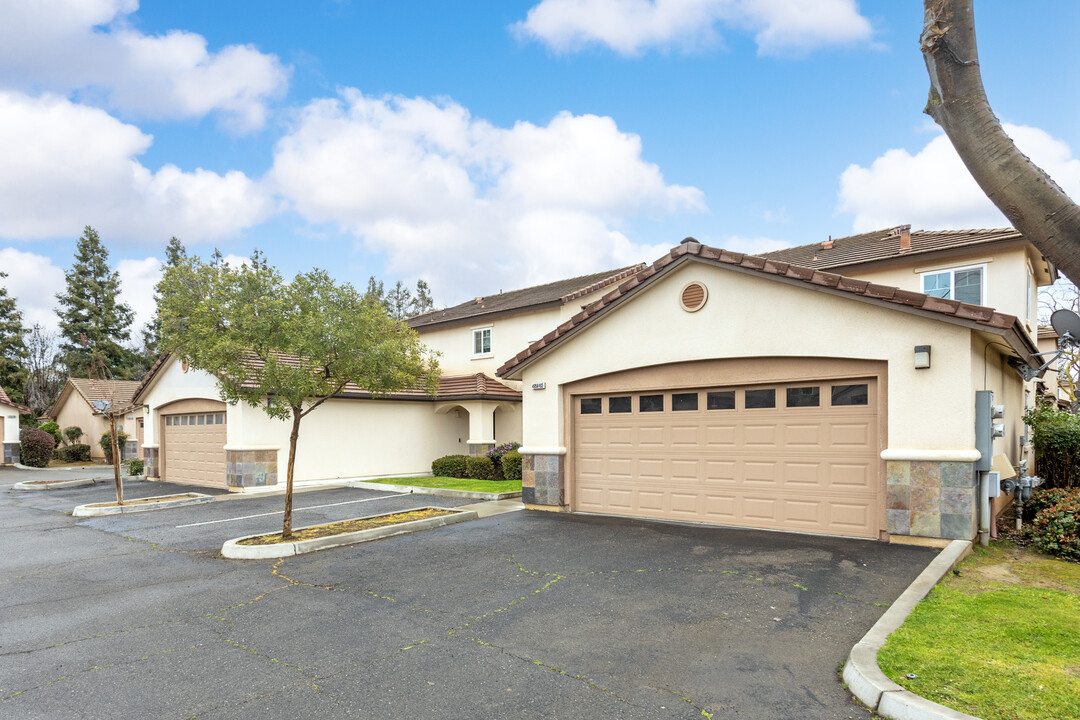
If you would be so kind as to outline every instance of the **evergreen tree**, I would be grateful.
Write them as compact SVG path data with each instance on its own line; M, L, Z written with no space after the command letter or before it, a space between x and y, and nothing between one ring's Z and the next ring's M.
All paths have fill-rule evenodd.
M141 347L138 353L140 358L137 364L142 371L134 373L141 376L157 358L160 354L160 332L161 328L160 309L162 302L162 296L163 278L154 287L155 315L141 330ZM165 260L161 267L163 275L169 268L176 267L187 258L186 248L177 237L173 236L169 240L165 250Z
M397 320L405 320L411 317L430 311L434 305L428 284L423 279L417 280L416 295L401 281L397 281L392 289L388 293L384 289L384 283L370 276L367 289L363 297L365 301L374 302L381 305L390 317Z
M109 267L107 250L93 227L87 226L77 243L74 265L65 273L66 291L56 296L61 306L58 313L62 341L60 347L68 373L73 376L85 376L99 361L115 378L130 378L135 354L121 345L129 339L133 313L127 305L119 302L120 283L118 273Z
M418 279L416 289L416 295L413 301L413 305L410 312L410 317L428 312L434 308L434 305L429 286L423 279Z
M390 317L396 320L404 320L410 316L413 303L411 291L403 282L399 280L390 291L385 294L384 305L387 313Z
M22 404L25 400L24 392L27 376L26 368L27 352L23 336L28 332L22 325L22 315L17 307L15 298L9 297L7 289L1 282L9 275L0 270L0 385L12 401Z

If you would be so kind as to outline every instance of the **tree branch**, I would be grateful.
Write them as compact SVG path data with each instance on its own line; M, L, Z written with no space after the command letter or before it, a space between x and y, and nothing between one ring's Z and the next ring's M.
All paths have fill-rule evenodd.
M925 17L920 43L931 84L928 103L924 111L941 126L976 182L1013 225L1061 271L1071 278L1080 278L1080 209L1048 175L1017 149L990 108L983 86L976 45L972 0L924 0Z

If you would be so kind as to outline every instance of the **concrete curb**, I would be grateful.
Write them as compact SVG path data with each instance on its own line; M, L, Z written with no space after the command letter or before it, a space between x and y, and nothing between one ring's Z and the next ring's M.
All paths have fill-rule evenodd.
M71 514L76 517L91 517L152 511L172 508L205 503L214 501L214 496L193 492L182 494L186 496L171 500L152 503L141 503L137 505L131 505L96 507L92 504L77 506ZM152 499L154 498L138 498L142 500Z
M40 492L87 486L96 484L97 480L94 478L79 478L75 479L51 482L47 484L39 484L34 481L25 481L14 484L10 487L9 491L36 492Z
M352 481L347 484L348 487L372 490L384 490L392 492L430 495L443 497L484 500L494 501L521 497L521 491L501 493L496 493L440 488L432 488L416 486L391 484L362 481Z
M905 689L887 677L878 666L877 655L891 633L900 627L914 608L945 575L971 551L971 541L954 540L942 550L881 617L864 637L851 649L843 673L843 678L852 693L861 701L882 716L896 720L980 720L923 698Z
M229 540L223 544L221 552L224 557L235 559L273 559L308 553L330 548L370 541L392 536L420 531L476 519L480 516L476 511L450 508L435 508L442 510L450 510L452 514L326 537L272 545L248 546L237 544L243 540L266 533L245 536ZM364 519L386 515L428 509L423 507L408 509L353 519ZM295 528L301 530L306 528Z

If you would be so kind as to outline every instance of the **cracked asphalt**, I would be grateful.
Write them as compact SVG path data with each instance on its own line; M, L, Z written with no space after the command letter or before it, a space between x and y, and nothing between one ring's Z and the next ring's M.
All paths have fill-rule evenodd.
M836 672L848 651L932 558L937 551L858 540L516 511L434 530L281 560L222 560L217 553L224 539L279 527L281 496L235 497L209 504L126 516L76 519L68 513L77 504L111 499L111 484L28 495L6 490L31 473L0 468L0 717L23 718L546 718L799 718L804 720L871 717L841 686ZM427 505L452 506L469 502L350 489L331 489L296 494L296 526ZM128 498L176 492L182 488L157 482L127 485Z

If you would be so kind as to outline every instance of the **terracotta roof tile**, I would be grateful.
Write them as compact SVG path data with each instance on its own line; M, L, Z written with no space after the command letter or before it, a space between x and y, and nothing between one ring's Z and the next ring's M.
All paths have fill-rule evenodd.
M497 313L526 309L549 304L567 304L579 298L626 279L643 268L644 263L632 266L568 279L531 287L473 299L452 307L433 311L411 318L407 322L411 328L420 329L444 323L467 320Z
M714 264L734 266L758 275L781 277L811 285L826 287L854 297L891 303L901 307L913 308L936 315L971 322L975 328L981 327L1018 331L1017 337L1028 338L1015 316L997 312L991 308L967 304L852 278L797 265L699 245L695 242L684 241L681 245L659 259L651 266L637 273L599 300L586 308L502 365L497 371L497 376L504 376L545 348L560 341L609 305L617 302L624 296L638 290L644 281L672 266L673 259L693 255Z
M33 412L31 408L13 402L1 386L0 389L0 403L18 409L23 414L32 414Z

